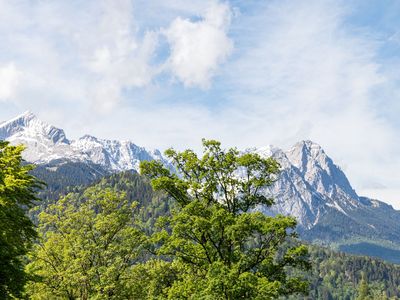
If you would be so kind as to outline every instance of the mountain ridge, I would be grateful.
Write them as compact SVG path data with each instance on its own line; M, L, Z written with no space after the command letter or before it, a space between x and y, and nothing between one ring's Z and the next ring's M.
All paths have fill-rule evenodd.
M40 164L45 164L57 159L68 159L74 161L89 161L103 166L110 170L117 171L122 171L132 169L138 169L141 160L148 160L157 159L162 160L164 164L169 165L168 161L164 159L159 150L148 150L142 147L136 145L130 141L124 141L101 139L95 137L87 134L76 140L69 140L66 136L64 130L48 124L40 120L31 112L28 111L10 120L0 123L0 139L9 141L14 144L25 144L27 148L24 153L24 159L30 162Z
M271 207L262 207L256 208L266 214L281 214L294 216L298 222L298 229L303 239L315 241L325 244L340 243L346 243L355 239L364 241L369 240L384 240L396 244L400 248L400 212L395 210L390 205L383 202L365 197L360 197L352 187L345 174L324 151L321 146L311 141L307 140L297 143L287 151L274 147L256 148L245 150L257 153L264 157L273 157L281 164L281 172L278 179L273 186L264 189L265 194L274 197L276 203ZM151 151L136 145L130 141L123 141L100 139L90 135L85 135L76 140L69 140L62 129L57 128L39 120L32 112L27 112L15 118L0 124L0 139L5 139L14 144L22 143L28 146L23 156L27 161L41 165L48 165L53 169L57 169L57 164L52 161L68 161L92 164L103 167L108 172L117 172L129 170L138 170L141 160L161 160L168 168L173 169L169 161L157 150Z

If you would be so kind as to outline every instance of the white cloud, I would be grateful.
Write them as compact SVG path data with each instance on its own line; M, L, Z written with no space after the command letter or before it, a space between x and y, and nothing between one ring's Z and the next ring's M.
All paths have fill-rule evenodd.
M89 61L89 68L95 80L89 84L89 97L96 103L107 108L105 111L112 108L123 98L122 93L123 89L128 88L140 88L148 85L151 81L154 75L158 73L157 68L150 65L149 61L157 43L157 37L155 33L147 32L139 45L135 44L131 41L127 40L125 46L122 39L120 45L103 45L93 51L92 55ZM104 93L105 89L109 92Z
M16 69L15 64L11 62L3 66L0 66L0 101L5 101L12 100L12 99L15 95L17 91L18 85L20 80L20 76L21 72Z
M44 102L51 98L54 105L64 102L78 102L103 112L103 108L112 109L124 98L124 89L139 88L148 85L158 70L151 65L150 61L157 44L157 34L148 29L140 30L135 23L135 11L132 0L102 0L100 1L68 2L45 1L33 3L22 1L19 5L0 1L0 15L5 22L0 22L0 33L3 45L0 60L7 60L7 56L16 57L18 65L24 66L24 80L20 87L21 92L18 101L19 105L30 105L37 101ZM9 79L0 87L4 97L8 97L16 82L12 67L7 67L4 71ZM40 95L41 99L37 99L35 95Z
M131 1L125 0L121 1L101 1L99 18L94 21L98 22L94 28L90 26L86 26L84 31L76 38L76 42L80 47L81 51L80 55L84 66L86 66L89 72L89 88L88 95L101 111L107 111L121 101L123 88L137 88L145 86L150 83L156 71L150 64L150 60L154 52L157 45L157 34L150 31L145 32L142 38L137 35L138 29L134 21L134 9Z
M180 17L176 18L168 28L163 31L169 42L171 51L167 66L174 75L187 86L198 86L205 88L210 86L211 79L215 73L219 64L223 63L232 51L233 47L233 42L227 35L232 13L228 4L212 3L200 20L194 20L184 19Z
M168 31L171 35L172 58L164 57L172 69L167 68L187 85L200 85L204 87L208 85L219 64L224 61L232 46L232 41L225 35L230 22L230 5L206 1L198 1L194 3L167 1L159 3L158 8L167 13L163 26L151 28L140 28L138 18L147 18L141 15L145 8L154 5L130 0L100 0L102 1L64 2L37 2L21 1L18 5L8 2L0 1L0 31L3 45L7 45L0 54L0 61L9 61L11 57L16 57L18 65L24 65L23 81L13 67L5 66L2 75L7 77L1 87L3 101L13 96L18 76L18 82L24 81L19 87L19 98L16 102L24 111L26 106L47 102L62 106L72 102L103 112L114 109L126 99L126 91L142 88L152 84L154 79L159 75L165 76L165 61L153 61L157 51L167 51L159 47L160 27L169 27ZM192 44L185 50L172 34L182 21L185 26L192 23L194 36L201 44ZM178 62L176 59L179 51L192 51L195 46L191 59ZM185 17L197 14L204 16L196 23L177 16L180 14ZM187 30L183 28L184 33L188 34Z

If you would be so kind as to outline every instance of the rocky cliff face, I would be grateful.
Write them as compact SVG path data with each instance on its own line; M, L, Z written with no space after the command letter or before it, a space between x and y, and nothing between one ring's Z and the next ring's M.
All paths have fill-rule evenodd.
M281 214L294 216L298 220L300 236L309 240L316 240L328 244L332 242L340 243L352 239L387 241L396 244L400 243L400 212L395 210L391 206L380 201L364 197L360 197L352 187L343 171L329 157L319 145L310 141L303 141L296 144L287 151L272 147L264 149L254 150L264 157L272 156L280 162L282 170L278 180L272 187L265 190L265 194L272 195L275 199L275 204L270 208L262 207L258 208L267 214Z
M258 150L258 153L263 156L272 156L281 163L282 170L279 179L272 188L266 191L273 195L276 199L276 203L272 209L274 213L288 214L296 217L300 225L306 228L312 228L327 211L334 209L344 214L348 211L360 206L359 197L351 186L345 175L338 166L336 166L319 145L310 141L303 141L298 143L287 151L276 148L270 148L266 150Z

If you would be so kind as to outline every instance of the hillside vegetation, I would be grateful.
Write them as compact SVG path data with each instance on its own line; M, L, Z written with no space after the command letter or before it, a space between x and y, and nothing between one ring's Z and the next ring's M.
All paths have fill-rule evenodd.
M304 296L303 299L356 299L362 278L364 275L369 288L372 299L395 299L400 298L400 266L388 263L381 260L364 256L355 256L336 251L324 247L309 245L309 251L312 268L307 275L310 285L310 292L308 296ZM169 214L173 203L170 199L161 193L153 191L150 182L135 172L121 172L123 173L113 174L97 180L93 185L101 189L110 188L117 191L125 192L130 202L138 201L138 214L142 225L149 233L154 227L155 221L158 217ZM87 187L83 186L74 188L75 193L82 195ZM298 295L292 299L299 299Z

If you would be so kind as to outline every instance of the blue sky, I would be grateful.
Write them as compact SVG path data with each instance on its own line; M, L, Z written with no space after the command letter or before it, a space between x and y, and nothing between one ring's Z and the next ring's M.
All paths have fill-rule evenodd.
M42 119L64 129L71 139L88 133L103 138L128 139L142 146L164 149L168 147L199 149L201 137L220 139L226 146L257 147L273 144L287 149L299 140L310 139L322 145L326 152L345 170L358 193L378 197L400 208L400 178L399 174L400 84L400 1L316 1L281 0L277 1L160 0L82 1L0 1L0 120L5 120L29 109Z

